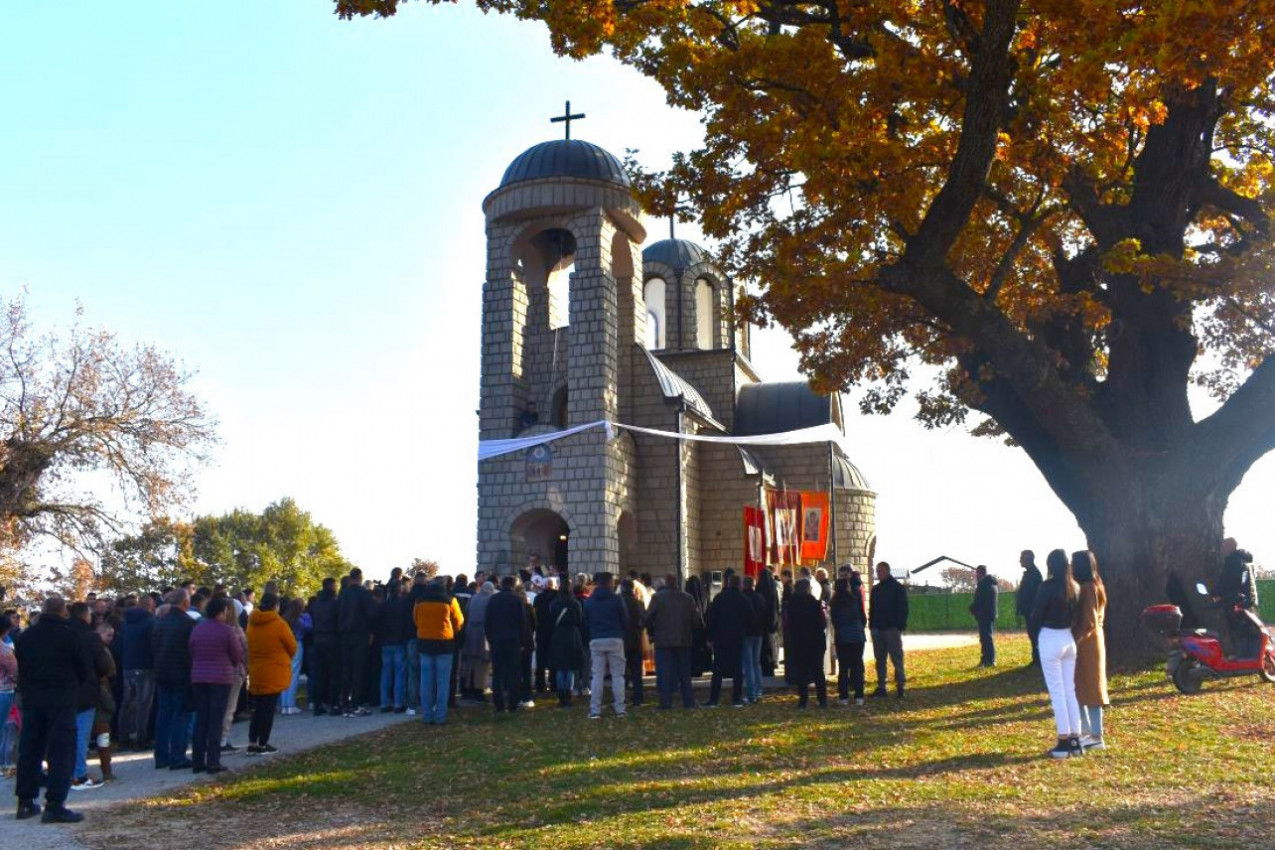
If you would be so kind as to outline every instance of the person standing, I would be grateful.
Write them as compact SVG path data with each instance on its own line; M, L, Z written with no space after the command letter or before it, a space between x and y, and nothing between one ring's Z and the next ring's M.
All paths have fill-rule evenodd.
M612 588L613 577L608 571L594 574L595 588L584 604L584 629L588 632L591 664L591 687L589 719L599 719L601 715L603 689L606 676L610 675L615 716L625 716L624 687L625 655L625 637L628 632L628 613L622 599L615 594Z
M305 604L299 597L288 601L287 606L282 618L292 631L297 646L295 654L291 657L291 675L289 685L280 698L280 713L286 715L300 714L301 710L297 705L296 696L303 668L304 656L304 644L312 629L312 619L304 609Z
M779 609L780 611L778 587L773 574L769 567L763 567L757 577L756 588L764 603L763 620L763 637L761 646L760 665L764 676L774 676L777 667L778 655Z
M239 622L239 606L235 599L226 596L227 603L226 623L230 628L239 647L239 655L241 659L234 668L232 681L221 726L221 754L237 752L240 748L230 743L230 736L240 696L247 682L248 671L247 664L247 642L246 633Z
M121 746L139 750L143 749L147 740L147 729L156 687L151 635L155 625L154 603L150 596L142 595L135 606L126 609L118 634L118 643L120 650L120 666L123 671L123 690L118 727Z
M838 661L838 693L840 705L849 705L850 689L853 688L855 705L863 705L865 692L864 659L867 621L861 579L857 571L852 571L848 578L837 578L830 606L830 615Z
M465 613L467 626L463 629L463 643L461 657L464 674L461 681L461 696L480 702L485 701L485 694L491 666L490 646L486 634L486 613L491 600L495 594L495 585L489 581L483 581L471 600Z
M1034 562L1034 551L1024 549L1020 554L1020 565L1024 572L1017 592L1016 605L1016 614L1025 620L1032 651L1032 659L1028 666L1040 666L1039 639L1039 630L1033 626L1031 615L1035 606L1035 598L1044 578Z
M381 709L382 713L404 713L407 707L406 688L407 679L406 662L406 645L411 621L406 606L406 600L401 594L401 582L392 579L387 586L385 599L376 611L375 629L380 645L381 673L379 682Z
M321 716L329 712L338 714L341 704L340 690L341 684L341 648L336 580L331 577L325 577L319 594L308 604L312 628L312 656L310 662L309 701L314 716Z
M156 712L154 762L156 769L184 770L193 765L186 753L190 737L192 710L190 688L191 664L189 638L196 624L186 613L189 608L189 598L184 590L171 591L165 599L169 611L156 619L152 639L158 704Z
M1081 746L1086 749L1106 749L1103 724L1104 707L1109 704L1106 670L1104 623L1107 597L1096 559L1092 552L1086 550L1073 552L1071 562L1073 575L1080 588L1072 629L1077 649L1075 676L1075 688L1081 723Z
M75 764L77 698L80 684L93 677L93 662L87 645L70 626L65 600L54 594L45 600L39 620L18 635L14 652L19 670L18 691L22 706L22 721L15 792L18 799L16 820L26 819L42 813L37 800L41 783L45 785L45 806L41 821L48 823L73 823L81 821L83 816L65 807ZM41 763L47 759L48 773L42 774Z
M340 701L344 717L362 717L372 713L364 707L368 655L373 642L372 632L377 606L369 590L363 586L363 576L360 569L354 568L350 573L338 597L338 626L341 643L341 682Z
M408 638L405 644L406 692L407 716L415 716L421 708L420 700L422 695L421 670L419 651L419 641L414 616L415 605L422 599L426 592L429 579L423 571L418 571L412 578L411 583L406 592L406 601L404 607L408 627L407 632ZM463 592L463 576L458 576L457 584ZM457 593L452 597L457 599L463 613L463 602ZM457 636L456 644L459 645L462 638L463 633Z
M906 681L902 635L906 629L909 611L907 593L902 584L892 576L890 565L883 561L876 565L878 581L870 593L869 623L873 645L878 684L873 696L886 697L887 659L893 664L897 698L904 698Z
M110 782L116 779L112 769L112 753L111 728L117 705L113 686L118 680L118 668L111 648L114 636L113 618L101 619L94 629L96 641L94 660L95 672L106 669L108 674L100 678L98 684L94 720L91 730L103 782Z
M554 683L558 693L560 707L569 707L572 703L572 694L576 671L583 667L585 659L584 643L582 633L583 611L581 604L574 596L569 582L563 581L559 590L552 594L555 598L549 609L548 616L553 630L548 649L548 665L554 676Z
M548 689L556 688L556 681L549 663L554 630L554 624L550 611L560 598L560 594L556 592L557 588L557 580L553 577L542 580L542 585L534 601L536 629L535 634L535 691L543 693Z
M981 651L979 667L991 668L996 666L996 654L994 638L996 621L998 613L998 599L999 589L995 577L989 575L986 565L978 565L976 569L976 587L973 600L969 610L977 622Z
M1040 663L1054 713L1058 738L1055 747L1048 752L1049 756L1057 759L1084 755L1079 739L1081 729L1075 684L1077 649L1072 629L1079 598L1079 588L1073 576L1070 562L1062 549L1050 551L1047 557L1048 579L1042 583L1036 595L1030 621L1039 632Z
M233 617L234 609L227 597L213 597L206 605L203 618L193 629L190 637L191 677L195 718L194 736L192 742L192 772L216 774L226 769L221 765L221 730L237 668L245 662L244 649L229 621Z
M516 592L523 604L523 611L528 639L519 656L519 700L518 707L524 709L534 708L533 690L534 639L536 628L536 614L533 601L528 595L527 588L531 573L524 571L529 578L519 580L516 586Z
M248 755L270 755L278 750L268 743L280 694L286 690L291 680L291 660L297 651L297 643L291 629L277 613L278 597L272 593L263 593L259 603L249 617L249 625L247 630L249 681L249 691L253 701L253 709L250 723Z
M713 663L709 697L704 707L715 708L719 704L723 678L732 678L732 707L743 708L743 644L755 612L753 606L742 594L740 576L732 573L726 577L725 586L709 605L706 626L707 636L712 645Z
M693 709L695 705L692 687L692 651L696 634L702 634L704 625L698 604L693 596L677 587L677 576L671 573L666 576L663 586L655 593L646 615L646 626L655 647L656 671L656 683L660 709L671 710L674 688L679 689L684 709Z
M88 772L87 757L93 726L100 700L100 680L114 675L114 665L109 653L91 626L92 618L91 610L87 602L77 601L69 606L69 625L86 647L93 662L93 675L81 682L77 691L76 710L76 741L75 764L72 776L71 791L89 790L101 787L102 782L93 780Z
M745 576L742 580L742 594L752 607L752 614L747 625L742 648L742 656L744 680L744 703L753 703L760 702L762 698L762 680L761 657L762 643L765 633L766 602L756 590L753 577Z
M13 709L17 686L17 661L10 641L13 625L12 618L7 614L0 614L0 778L11 776L13 769L10 753L14 743L10 736L8 720Z
M420 670L420 708L423 722L427 725L442 725L447 722L449 685L455 644L465 622L457 600L446 593L444 579L437 577L424 587L413 606L412 611Z
M827 708L826 675L824 664L827 622L822 603L813 596L812 589L817 586L810 578L802 578L797 581L787 614L789 633L792 639L789 658L792 668L791 674L797 685L798 695L798 709L805 709L808 704L810 682L814 682L818 703L821 708Z
M643 704L643 681L644 677L642 643L642 638L646 608L637 595L635 580L626 579L621 582L621 599L625 607L627 621L624 642L626 681L630 690L630 703L634 708Z
M517 592L517 577L504 575L501 579L501 591L493 595L486 607L485 629L487 642L490 646L492 670L492 687L496 713L513 712L518 708L520 685L519 669L522 651L530 640L523 599Z

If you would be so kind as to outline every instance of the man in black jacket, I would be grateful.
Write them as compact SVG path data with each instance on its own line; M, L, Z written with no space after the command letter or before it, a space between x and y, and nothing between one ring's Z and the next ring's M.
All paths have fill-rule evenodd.
M1020 555L1020 564L1025 571L1017 592L1016 605L1016 614L1026 622L1032 650L1032 659L1029 666L1038 667L1040 663L1038 643L1039 629L1032 626L1031 615L1034 609L1035 598L1044 578L1034 562L1034 552L1030 550L1023 550Z
M998 613L998 596L999 590L996 579L989 575L985 565L980 565L976 568L977 584L972 603L969 609L978 624L981 652L980 667L996 667L996 655L994 639L995 625Z
M337 597L334 578L328 577L323 579L321 590L309 605L312 624L312 648L309 685L314 716L322 716L330 711L335 714L340 712L341 656Z
M757 610L742 593L740 576L732 573L726 577L726 586L713 600L709 607L707 618L707 635L713 650L713 668L710 683L710 695L705 707L714 708L719 704L723 678L732 678L732 705L737 708L743 707L743 652L744 640L751 628Z
M373 641L372 634L377 605L370 592L363 585L362 571L356 568L351 571L338 597L338 627L341 643L341 679L340 700L344 717L360 717L372 714L364 705L365 697L366 661Z
M157 690L154 760L156 769L182 770L190 768L193 764L186 754L190 736L192 716L190 635L197 623L188 615L189 598L184 590L177 589L170 592L164 599L169 611L157 619L152 634L152 642Z
M519 668L522 650L530 644L531 636L523 598L516 591L516 577L506 576L501 579L499 592L492 596L486 608L485 631L492 658L492 687L496 713L517 711L519 698Z
M549 612L559 595L556 593L557 579L550 578L537 584L537 592L534 602L536 628L535 633L535 690L539 693L544 693L549 685L556 687L556 682L548 666L555 623Z
M15 653L19 668L18 694L22 702L22 722L15 793L18 798L16 819L26 819L42 812L37 802L41 780L41 761L48 760L43 822L72 823L81 821L83 816L65 807L75 762L77 696L81 683L93 677L92 661L87 644L70 628L65 600L52 595L44 603L42 615L36 624L23 631L16 640Z
M760 702L762 695L762 675L761 660L762 642L766 632L766 601L756 590L754 578L746 575L742 581L742 594L753 607L753 615L749 622L743 645L743 671L745 684L744 701L748 703Z
M401 583L392 577L386 588L386 596L377 609L375 621L375 632L379 642L381 667L380 683L381 713L404 713L406 709L406 644L409 632L409 617L406 605L406 599L401 593Z
M878 685L872 696L881 697L886 696L887 656L894 667L897 698L903 698L906 684L902 638L908 619L908 602L906 588L892 576L890 565L881 561L876 567L878 582L871 591L870 598L869 623L877 671Z

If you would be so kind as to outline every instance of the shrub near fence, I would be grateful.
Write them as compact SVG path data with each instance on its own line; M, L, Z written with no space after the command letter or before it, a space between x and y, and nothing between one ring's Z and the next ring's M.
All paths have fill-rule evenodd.
M908 632L943 631L976 631L976 624L968 609L973 599L973 593L951 593L947 594L915 594L909 596L909 615ZM1025 628L1025 624L1016 615L1016 592L1003 592L999 596L997 630L1012 630ZM1260 613L1266 623L1275 623L1275 580L1260 580L1258 586Z

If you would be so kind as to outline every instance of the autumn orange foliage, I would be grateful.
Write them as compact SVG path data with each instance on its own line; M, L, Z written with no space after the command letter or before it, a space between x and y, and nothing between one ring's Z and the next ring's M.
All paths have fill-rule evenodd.
M904 395L917 362L941 368L940 385L918 390L922 418L933 424L964 423L971 408L983 414L976 431L1006 434L1029 453L1116 575L1113 613L1125 620L1160 590L1167 568L1199 573L1216 563L1225 500L1252 463L1275 444L1275 375L1269 215L1272 203L1272 75L1275 70L1275 3L1271 0L845 0L740 2L657 0L479 0L479 7L546 22L557 53L578 57L606 51L662 84L672 105L702 112L707 134L702 148L679 155L667 173L639 175L638 185L653 212L671 214L678 194L690 198L707 234L722 241L722 263L758 290L740 306L758 321L776 320L794 332L805 368L824 389L866 384L865 408L889 411ZM397 0L336 0L340 15L393 15ZM1186 396L1191 382L1206 384L1222 406L1197 422ZM1132 639L1134 626L1117 623L1115 632Z

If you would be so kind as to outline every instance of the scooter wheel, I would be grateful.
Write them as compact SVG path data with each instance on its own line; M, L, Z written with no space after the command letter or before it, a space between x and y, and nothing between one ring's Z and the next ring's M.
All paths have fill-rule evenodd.
M1199 661L1191 660L1183 660L1173 673L1172 680L1179 691L1184 694L1195 694L1201 689L1202 681L1199 677L1191 675L1199 665Z
M1268 651L1263 654L1262 666L1259 672L1262 679L1269 683L1275 683L1275 652Z

